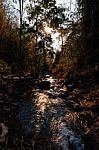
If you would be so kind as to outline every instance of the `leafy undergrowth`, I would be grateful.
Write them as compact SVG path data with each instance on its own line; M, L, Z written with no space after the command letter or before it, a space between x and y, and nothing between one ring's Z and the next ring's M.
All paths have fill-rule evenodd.
M85 150L98 150L99 148L99 90L98 86L96 87L92 87L94 88L89 87L89 88L86 92L86 87L80 90L76 89L72 92L73 96L74 96L74 100L85 110L83 111L81 111L76 119L76 123L75 123L82 132L84 133L83 136L85 143Z

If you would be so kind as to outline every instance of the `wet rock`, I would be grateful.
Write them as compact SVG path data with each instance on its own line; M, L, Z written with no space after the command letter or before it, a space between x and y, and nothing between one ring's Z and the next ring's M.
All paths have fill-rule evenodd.
M67 98L67 100L72 100L73 98L72 94L71 96L70 94Z
M85 110L84 109L84 107L80 106L82 105L76 104L74 106L74 110L78 112Z
M58 97L52 94L49 94L49 98L53 98L54 99Z
M91 107L91 110L94 112L99 114L99 105L98 105Z
M39 83L39 89L44 90L49 90L50 88L50 82L48 81L43 81Z
M10 89L11 92L10 93L14 94L12 93L16 93L18 96L19 92L21 94L23 94L21 93L29 90L32 89L35 83L35 81L31 78L22 78L22 79L14 81ZM11 91L11 90L12 90L13 91Z
M83 107L77 103L73 100L67 100L65 103L69 110L70 109L71 110L72 108L73 111L80 112L84 110L84 107Z
M6 142L7 135L8 133L8 129L4 123L0 123L0 143Z
M68 92L62 92L59 94L59 98L66 99L68 95Z
M59 86L57 85L52 85L50 88L54 90L60 89L59 88Z
M67 96L65 94L61 94L60 93L59 98L66 99Z

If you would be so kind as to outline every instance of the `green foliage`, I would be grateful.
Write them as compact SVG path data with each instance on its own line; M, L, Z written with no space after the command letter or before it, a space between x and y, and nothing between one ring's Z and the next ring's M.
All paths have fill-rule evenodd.
M60 56L58 53L55 61L57 65L55 66L56 70L58 69L58 72L60 72L60 70L57 68L60 68L59 66L60 66L64 69L60 69L62 70L61 72L61 76L60 77L67 79L68 79L70 75L74 72L77 66L78 60L79 62L79 56L80 58L83 57L79 55L81 55L81 48L80 44L81 44L80 38L80 34L79 30L80 26L76 24L74 25L76 26L73 25L71 32L66 40L66 41L62 49L62 53L61 51Z
M62 23L66 22L67 19L65 14L64 13L65 9L60 7L54 6L55 7L51 7L53 8L48 11L50 12L47 12L47 20L49 23L51 28L52 26L54 29L59 27L59 25L64 24Z
M10 17L12 14L8 14L11 15L9 16L8 17L6 12L5 14L5 9L4 9L3 5L4 4L0 5L1 8L0 13L0 17L1 23L0 21L1 26L0 35L0 59L1 59L5 62L11 67L12 71L12 73L19 73L19 71L20 69L24 69L25 62L23 66L23 62L25 58L25 50L23 45L23 41L22 44L22 51L20 54L19 37L19 30L17 24L15 23L11 20L12 18ZM22 61L22 66L21 68L18 66L20 66L19 62L20 58ZM7 7L7 8L9 12L10 7ZM5 7L6 9L6 6Z
M54 63L54 66L52 70L53 74L58 75L62 78L64 78L68 80L72 77L73 80L77 82L85 83L90 82L94 82L98 81L97 74L98 76L99 70L98 68L96 71L96 66L98 66L99 64L99 33L98 31L99 23L97 20L99 17L98 13L99 9L99 5L97 5L97 1L92 2L94 1L79 0L78 2L79 6L79 12L81 12L81 19L76 22L73 23L70 27L69 34L64 45L63 46L62 51L59 57L59 59L58 61L56 57L55 63L56 61L56 66ZM63 34L66 35L66 34L67 33Z
M32 49L34 53L34 76L40 76L40 74L46 74L46 72L49 67L48 68L49 64L48 64L49 62L47 57L49 54L49 52L53 50L52 45L52 38L50 34L46 33L45 28L44 30L45 25L47 25L53 27L57 24L57 27L63 22L64 18L63 9L56 6L56 2L55 0L49 1L40 0L36 0L34 1L30 1L30 3L27 7L28 17L30 24L32 24L33 25L29 27L28 26L27 31L30 35L31 37L31 34L33 39L34 37L34 43L35 43L33 48Z
M0 59L0 75L5 74L3 75L8 74L11 72L11 68L9 67L7 63Z

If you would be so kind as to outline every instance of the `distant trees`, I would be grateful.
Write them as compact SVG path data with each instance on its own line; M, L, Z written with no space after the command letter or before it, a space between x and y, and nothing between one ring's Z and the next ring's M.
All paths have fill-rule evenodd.
M66 34L63 35L67 36L64 46L60 55L60 59L59 62L52 71L53 72L55 73L55 69L58 77L58 74L60 74L60 77L64 78L67 80L69 80L72 76L72 79L77 81L78 82L86 82L84 83L95 81L97 80L97 77L96 77L99 71L96 66L99 66L99 42L98 44L99 38L99 33L98 31L99 23L98 19L99 17L98 13L99 9L98 1L97 0L93 2L94 1L86 0L78 0L78 10L79 16L78 20L74 20L72 24L69 26L68 27L69 32ZM57 72L57 69L58 70L60 71Z
M97 66L99 65L99 41L98 43L99 39L99 9L98 0L93 1L91 0L78 0L79 8L81 11L82 18L81 23L81 33L82 33L81 37L82 41L82 45L84 52L84 63L83 65L87 72L89 71L90 76L92 76L93 80L96 80L96 78L95 74L97 74L96 67ZM85 73L87 74L89 73Z
M58 28L59 24L60 24L64 21L65 17L64 12L63 14L64 9L61 8L56 6L56 2L55 0L49 1L51 0L46 1L42 0L38 0L32 1L32 0L29 2L31 3L27 5L27 9L29 24L29 28L28 26L27 31L35 40L35 46L33 47L34 55L34 76L37 77L37 76L46 74L48 69L48 61L46 61L48 53L52 52L51 53L52 56L52 53L53 49L52 44L52 39L51 34L47 33L46 34L45 27L46 26L54 28Z
M12 12L10 15L10 6L8 5L4 5L3 1L1 0L0 3L0 28L1 26L0 35L0 59L7 63L12 69L11 68L13 74L14 73L19 73L19 59L20 55L19 48L19 31L18 26L15 22L12 17ZM9 11L9 16L8 14Z
M80 25L79 25L75 23L74 25L73 23L71 30L70 28L68 36L66 35L64 35L68 37L66 39L63 46L62 51L57 53L55 61L55 68L53 68L52 72L55 72L56 69L57 73L55 74L61 78L65 78L66 80L69 79L69 75L70 77L72 73L73 75L76 70L77 72L77 66L78 66L77 64L81 65L78 63L81 58L82 60L83 55L81 55L81 44L80 37L81 33L80 29ZM59 57L59 61L58 59Z
M98 0L95 1L77 0L78 6L78 12L74 12L74 18L72 13L72 19L66 15L65 9L64 7L56 6L56 0L49 1L51 0L44 1L46 0L30 0L26 7L27 13L26 20L22 20L23 6L22 7L23 1L19 1L21 11L20 12L20 28L18 23L13 20L13 14L9 10L11 5L4 5L3 1L0 0L0 24L1 28L0 33L0 59L1 66L6 63L8 64L4 66L10 66L12 72L18 74L22 71L22 75L29 73L35 78L45 75L48 71L52 69L52 73L59 78L63 78L68 79L72 77L75 80L87 80L91 79L95 80L96 76L95 75L99 70L97 66L99 66L99 42L98 44L99 38L99 16L98 10L99 12ZM60 32L61 40L61 52L57 52L54 64L53 63L53 58L54 53L52 43L52 38L51 33L47 33L45 30L45 26L50 27L56 32ZM75 13L77 16L75 19Z
M87 51L86 55L87 53L87 55L92 54L93 56L91 57L93 57L90 63L94 64L95 63L99 60L98 58L99 56L98 50L99 48L98 40L99 42L99 20L98 22L99 18L99 9L98 0L93 1L91 0L78 0L79 8L81 9L82 19L82 34L84 41L83 39L83 44L85 51Z

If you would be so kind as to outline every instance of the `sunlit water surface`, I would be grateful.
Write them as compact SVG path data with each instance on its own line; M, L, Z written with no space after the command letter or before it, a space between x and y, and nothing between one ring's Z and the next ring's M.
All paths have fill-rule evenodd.
M69 109L68 108L68 103L70 102L66 102L66 100L58 97L59 93L59 89L53 90L42 90L36 89L34 90L33 91L33 98L31 102L29 100L28 102L24 104L17 117L18 117L22 125L24 130L25 130L26 134L31 132L35 133L35 137L37 134L38 136L42 133L41 137L45 136L45 138L56 144L61 147L62 147L63 150L69 150L73 149L70 147L72 147L77 150L84 150L84 144L82 139L80 135L75 126L75 122L77 117L77 113L72 111ZM56 84L56 80L49 78L48 80L50 81L52 85L55 85ZM57 97L55 98L51 98L50 99L49 94L55 95Z

